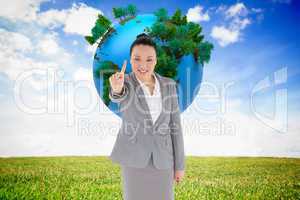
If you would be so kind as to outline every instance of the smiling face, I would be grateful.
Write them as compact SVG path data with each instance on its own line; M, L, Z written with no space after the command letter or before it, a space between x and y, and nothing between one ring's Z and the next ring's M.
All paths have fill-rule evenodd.
M157 62L156 53L156 52L153 46L138 44L140 45L135 45L132 50L130 61L132 68L132 70L139 79L143 81L150 80L153 73L154 73L154 69Z

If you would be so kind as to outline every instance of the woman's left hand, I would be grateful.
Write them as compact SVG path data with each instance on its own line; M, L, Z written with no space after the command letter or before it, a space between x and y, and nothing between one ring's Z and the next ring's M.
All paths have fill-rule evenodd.
M176 170L174 176L174 182L175 180L177 184L178 182L179 184L180 180L181 182L184 176L184 170Z

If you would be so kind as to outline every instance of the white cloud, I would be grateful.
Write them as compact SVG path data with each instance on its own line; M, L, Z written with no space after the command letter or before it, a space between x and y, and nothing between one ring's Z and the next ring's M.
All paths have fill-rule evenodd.
M78 118L81 117L89 122L94 121L93 127L89 127L91 134L107 135L117 127L111 122L116 118L99 98L93 82L92 71L79 66L82 61L80 56L73 59L72 55L61 42L58 33L52 32L54 28L62 27L67 33L84 34L92 27L85 28L95 22L95 19L100 12L83 4L74 5L69 9L47 13L39 12L39 1L17 1L13 0L0 7L1 18L8 19L8 23L14 27L14 32L0 28L0 64L1 84L9 80L10 85L9 92L15 92L12 88L18 76L31 69L39 69L43 72L49 68L62 69L64 77L60 77L54 85L57 90L53 91L55 87L49 87L46 82L48 77L43 74L35 73L21 85L22 100L31 108L45 108L47 112L42 115L36 115L24 112L16 103L13 98L14 94L18 97L19 93L8 93L1 90L0 116L1 120L0 129L3 133L0 137L0 155L26 155L65 154L91 153L91 148L84 148L92 145L94 154L99 154L99 143L104 147L112 147L112 141L101 139L95 142L95 137L77 137ZM107 129L93 130L95 126L99 125L99 121L94 119L99 119L105 125L112 123ZM82 111L81 108L88 108L96 102L89 113L80 115L74 111ZM82 143L83 139L90 140L81 149L75 148ZM24 128L23 124L29 124L34 121L36 126ZM52 89L53 94L47 96L48 89ZM74 121L73 127L69 127L67 123ZM103 152L108 153L109 148L102 148ZM74 23L80 23L85 25L79 27ZM63 87L62 83L68 84L69 88ZM82 131L86 130L85 123ZM21 125L16 128L15 124ZM8 9L10 5L13 9ZM53 144L57 145L53 149ZM71 81L66 79L70 77ZM99 116L99 107L101 112Z
M40 35L39 36L39 40L35 40L36 43L35 48L35 53L41 58L48 60L55 60L56 63L58 63L63 66L73 61L74 55L69 52L60 45L59 37L57 33L55 32L47 32L47 33Z
M264 16L263 11L265 11L261 8L252 8L251 11L253 13L256 15L256 20L259 24L264 18Z
M59 10L55 9L50 9L44 12L40 12L40 4L50 0L11 0L5 2L1 0L0 7L0 16L13 21L14 22L18 21L31 23L36 21L38 24L51 30L57 28L63 26L64 32L73 34L84 35L89 35L91 29L94 25L95 21L99 13L103 15L103 12L97 9L90 7L83 3L73 3L71 8Z
M240 32L236 30L231 30L223 26L214 26L211 33L211 37L212 37L217 40L220 46L224 47L232 43L234 43L238 41Z
M73 40L72 43L74 46L78 45L78 41L77 40Z
M12 80L16 80L19 75L27 70L36 68L45 69L50 67L54 68L65 67L72 61L72 55L64 49L58 44L57 37L56 33L48 33L38 34L38 38L31 38L21 33L17 32L13 32L2 29L0 29L0 71L8 76L8 78ZM33 88L39 88L36 84L32 84Z
M77 69L73 74L73 79L76 81L83 80L92 81L93 79L93 75L92 70L90 70L86 68L81 67Z
M97 9L88 6L83 3L79 3L78 5L74 3L73 3L71 8L69 9L60 10L52 9L49 10L39 14L38 18L38 23L41 25L50 29L53 29L58 27L63 26L63 28L64 32L72 34L85 35L90 35L90 31L94 25L98 15L99 14L103 15L103 12Z
M14 21L21 20L19 21L30 22L35 21L37 18L37 12L39 11L40 5L43 2L50 1L48 0L10 0L8 1L1 1L0 4L0 16L11 20Z
M246 16L248 14L248 10L244 4L242 3L237 3L229 7L227 11L225 13L227 17L233 17L242 16Z
M203 7L199 5L198 5L193 8L189 8L189 9L186 15L187 17L187 21L189 21L193 22L198 23L202 21L209 21L210 19L209 14L208 16L208 12L203 13Z
M102 109L101 101L99 101L92 112L86 114L78 115L76 118L76 124L69 126L67 123L67 112L74 112L74 107L62 107L66 110L60 113L45 113L41 115L28 114L18 109L13 101L8 101L10 102L0 104L1 111L0 116L2 123L0 123L0 129L3 134L0 134L0 156L42 156L51 155L55 156L60 155L108 155L113 145L117 132L117 130L120 126L120 119L113 115L109 110L105 112L98 108ZM43 104L33 104L33 101L29 101L29 105L36 107L42 106L47 107L47 101L43 100ZM68 106L67 103L59 105ZM47 100L53 101L49 97ZM11 119L13 119L13 123L11 123ZM18 127L14 125L18 123Z
M223 5L221 5L217 7L215 12L217 13L221 13L225 12L225 11L227 8L227 6L222 4Z
M67 10L63 10L51 9L44 12L40 13L39 12L38 19L39 17L38 22L39 24L50 29L53 29L58 27L65 23L68 13L68 11Z
M0 29L0 66L1 66L0 71L8 76L11 80L15 80L20 73L25 70L30 69L34 67L46 67L50 65L50 63L44 63L36 61L24 55L33 51L33 45L30 39L24 35L14 32L10 32L3 29Z
M20 83L24 94L25 93L32 99L28 102L34 102L34 99L39 98L37 92L41 92L53 85L47 83L47 79L50 74L47 77L45 74L49 68L59 69L60 67L66 69L70 66L72 55L62 48L57 43L57 35L53 33L38 33L40 29L37 29L35 36L31 38L19 32L11 32L0 28L0 73L5 74L7 78L11 80L15 83ZM31 76L26 77L25 83L17 81L20 77L28 73L28 70L35 70L31 72ZM7 88L8 91L13 91L12 88ZM41 74L41 70L45 73Z
M224 47L230 44L232 44L242 40L242 36L243 36L242 30L252 23L250 18L249 17L249 13L250 13L246 6L242 3L237 3L227 8L226 6L222 5L216 10L217 13L221 13L225 15L225 20L226 20L224 25L217 25L213 26L210 36L215 39L216 39L220 46ZM256 9L252 12L258 13L262 10Z
M25 52L32 51L32 44L30 38L20 33L6 31L6 30L0 28L0 41L1 47L0 45L1 52L6 51L7 51L7 53L21 52Z
M73 5L67 18L65 24L64 31L67 33L72 33L82 35L90 35L90 31L92 27L93 27L96 20L98 14L103 14L102 11L89 7L84 4L80 3L80 5L73 4Z
M282 156L293 157L300 157L300 149L297 144L299 143L300 139L298 132L299 126L296 121L296 116L290 116L291 122L287 133L279 133L264 124L250 114L246 114L236 111L231 110L223 115L205 116L198 116L196 120L191 120L190 124L187 120L183 120L183 124L185 137L186 151L188 155L219 156L271 156L278 157Z
M230 24L230 29L233 30L242 30L246 28L247 26L251 24L251 22L249 18L239 19L241 18L235 18L235 20L234 18Z
M98 43L94 43L93 45L87 44L86 45L86 50L87 52L92 54L93 56L95 54L98 46Z
M36 49L37 47L38 51L42 51L40 52L47 55L45 56L52 55L59 53L60 49L59 44L58 46L57 36L54 34L45 34L47 35L43 36L38 43Z
M59 44L57 37L54 32L48 33L41 29L45 28L51 31L51 30L61 27L64 32L70 34L77 34L81 36L91 34L90 32L97 18L98 14L103 14L103 12L97 9L88 6L83 3L78 3L80 4L73 3L71 8L59 10L55 9L50 9L43 12L39 12L40 8L39 7L41 3L47 0L27 0L17 4L16 0L12 0L7 3L7 5L3 5L0 9L0 16L10 20L22 22L27 22L24 33L30 39L26 41L24 38L15 38L9 41L15 42L17 51L21 51L23 49L28 53L30 46L28 41L34 44L36 49L36 53L39 53L39 56L44 57L51 56L54 61L65 63L71 59L71 55L63 51ZM94 54L97 48L97 44L92 46L87 44L86 51L93 54ZM8 52L12 47L12 45L6 45L10 47L4 51ZM72 45L77 45L79 42L73 42ZM39 29L36 24L41 25ZM27 50L22 46L26 45ZM36 43L32 42L36 39ZM22 40L22 43L17 41Z
M259 13L263 12L263 9L261 8L252 8L251 11L255 13Z
M39 68L46 69L50 67L56 68L64 66L71 62L72 55L59 45L58 40L58 34L54 32L46 32L43 28L36 25L36 22L42 22L46 25L52 25L46 23L50 14L38 13L40 9L40 4L46 0L29 0L19 1L13 0L5 2L5 5L0 6L0 16L11 21L17 29L13 32L4 29L0 29L1 34L0 35L0 61L1 65L0 72L6 74L9 79L16 80L18 75L28 69ZM63 19L63 12L57 12L51 14L56 17L54 21L59 21ZM33 81L29 81L32 83L32 87L36 89L41 87Z

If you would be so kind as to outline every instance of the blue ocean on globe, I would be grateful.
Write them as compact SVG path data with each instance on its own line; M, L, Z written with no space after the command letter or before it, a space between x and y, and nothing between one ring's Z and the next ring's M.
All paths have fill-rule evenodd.
M137 15L135 18L128 21L123 25L118 24L114 25L115 32L108 37L97 49L95 53L99 59L94 59L93 64L93 71L95 71L97 66L99 66L99 61L109 60L113 62L118 65L120 70L125 59L127 60L126 74L131 72L130 57L130 46L135 39L138 34L143 33L145 28L147 27L151 28L152 24L156 22L156 16L152 14L144 14L142 15ZM200 86L202 79L203 70L203 66L194 61L193 55L187 55L182 57L178 66L178 73L176 79L179 80L177 88L178 94L180 111L183 112L192 102L197 95L199 91ZM94 75L94 82L98 93L101 98L103 97L103 77L98 77ZM108 108L113 112L119 116L122 114L119 111L117 103L110 102Z

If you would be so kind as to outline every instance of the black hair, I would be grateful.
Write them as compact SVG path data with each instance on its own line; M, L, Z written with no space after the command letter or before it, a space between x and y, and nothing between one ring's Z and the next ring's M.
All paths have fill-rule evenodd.
M157 48L156 44L149 35L145 33L140 33L142 34L137 35L135 41L131 44L130 51L130 55L131 57L132 51L134 46L142 44L142 45L146 45L151 46L154 48L156 53L157 53Z

